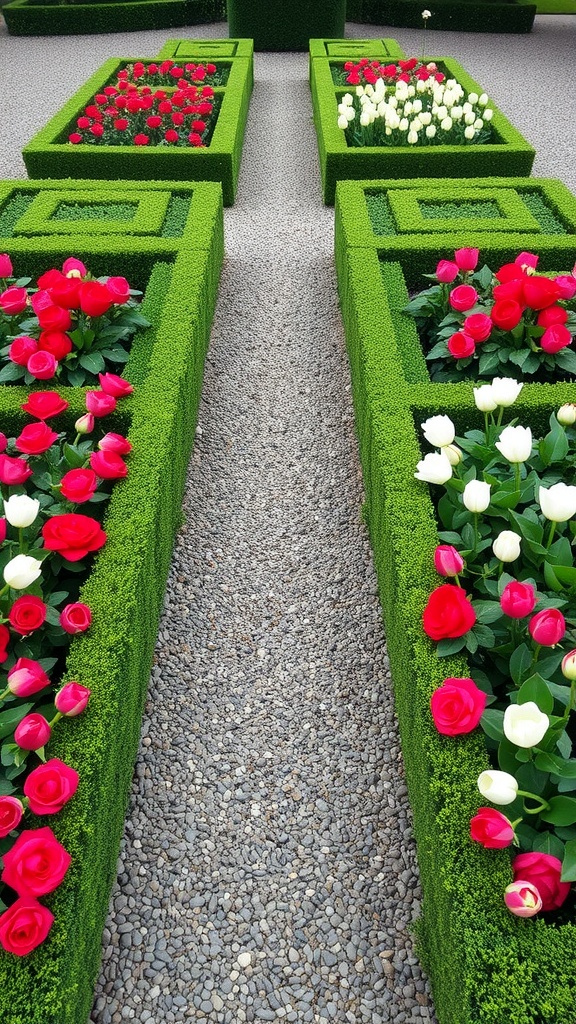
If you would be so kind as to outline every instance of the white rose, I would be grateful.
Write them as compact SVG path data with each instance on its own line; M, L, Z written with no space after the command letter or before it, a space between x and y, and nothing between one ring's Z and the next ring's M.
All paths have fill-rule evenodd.
M505 736L511 743L523 748L530 748L539 744L543 738L549 727L549 717L541 711L536 703L531 700L523 704L512 704L507 707L504 713L503 728Z
M543 514L548 520L556 522L564 522L576 516L576 487L560 482L548 488L540 486L538 492L538 499Z
M455 434L455 426L449 416L445 415L437 415L427 419L421 426L424 436L429 443L435 447L441 448L454 442Z
M506 772L495 770L486 770L480 774L477 783L481 795L495 804L500 805L506 805L511 803L516 799L518 791L518 784L515 777Z
M19 554L9 561L5 567L3 573L5 582L12 588L18 590L27 588L40 576L42 568L42 563L33 557L25 554Z
M524 384L512 378L502 378L494 377L491 384L493 395L498 406L505 407L511 406L517 399Z
M38 499L33 499L26 495L13 495L9 498L4 500L4 514L8 522L13 526L19 528L25 528L31 525L37 517L40 505Z
M515 560L519 557L522 537L513 531L505 530L498 535L493 544L492 549L494 554L501 562L511 562Z
M493 394L492 387L490 384L485 384L473 390L474 398L476 406L481 412L492 412L497 408L498 404Z
M418 462L417 466L417 470L414 475L416 479L429 483L443 484L452 477L452 467L448 458L443 452L428 453L424 459Z
M530 457L532 450L532 436L531 429L520 426L507 425L502 431L500 435L499 440L495 442L495 446L509 463L523 463Z
M462 496L465 507L472 513L480 513L486 510L490 502L490 484L479 480L470 480L465 487Z

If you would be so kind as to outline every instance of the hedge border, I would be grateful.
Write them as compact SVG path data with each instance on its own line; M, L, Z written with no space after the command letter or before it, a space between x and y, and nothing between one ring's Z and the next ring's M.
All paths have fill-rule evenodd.
M346 17L346 0L332 0L328 3L319 3L315 0L304 0L295 8L283 0L227 0L227 15L230 35L253 38L256 51L307 51L310 38L324 33L335 36L344 36Z
M50 234L116 234L127 231L132 235L156 235L160 233L166 217L170 196L168 192L151 195L144 195L137 200L133 217L127 220L101 219L54 220L54 215L60 206L67 202L61 191L51 192L47 190L38 194L14 227L15 234L25 235ZM70 192L71 200L82 206L89 206L93 196L90 192ZM106 196L106 203L126 203L126 193L112 190Z
M470 146L443 145L420 147L348 147L343 131L338 128L336 108L339 96L346 92L345 88L334 84L331 73L331 65L343 62L333 58L318 58L310 61L310 80L313 104L313 116L317 135L323 198L326 205L333 205L337 181L350 179L413 178L420 176L431 178L460 177L515 176L530 175L536 151L493 103L489 104L494 111L492 126L500 141L484 145ZM483 93L483 89L458 62L448 57L427 57L421 59L436 61L469 92Z
M541 229L539 223L527 209L518 195L511 190L495 190L490 197L498 207L501 214L500 218L484 218L464 217L458 220L454 218L441 218L427 219L422 215L419 204L424 201L438 198L433 189L415 188L409 191L390 189L387 193L387 198L400 233L450 232L455 230L469 232L495 230L495 220L499 231L506 231L539 233ZM462 196L467 190L466 202L477 200L485 201L486 197L482 190L462 189ZM452 202L460 197L455 191L446 201Z
M121 2L72 3L65 5L55 3L39 4L24 0L12 0L2 8L9 34L18 36L95 34L175 27L196 24L203 24L225 20L226 15L224 0L129 0Z
M252 58L254 50L253 40L245 38L233 38L221 40L201 40L180 38L167 39L158 54L158 58L194 57L203 60L227 60L232 57L241 57Z
M220 185L204 182L195 187L183 238L171 241L171 252L160 244L143 307L152 324L134 343L126 375L139 387L107 422L108 428L128 432L134 447L128 478L115 487L104 521L110 539L98 557L80 595L93 609L94 623L89 633L73 640L64 677L81 680L93 690L88 713L56 732L50 751L80 770L81 785L73 801L50 825L74 858L67 880L47 901L57 917L48 941L25 959L0 956L0 989L4 1006L9 1006L10 1024L86 1024L101 953L101 934L108 906L140 732L141 717L174 535L181 518L180 505L188 459L192 445L204 365L223 255L223 217ZM107 239L81 237L21 239L14 264L37 260L47 267L51 260L72 252L90 264L106 256ZM167 240L122 238L107 257L108 263L123 260L123 272L131 278L144 272L134 248L140 246L154 259L153 245ZM8 433L17 433L25 419L19 407L28 389L0 387L0 411ZM71 426L84 408L84 389L58 388L70 402L70 409L52 423ZM95 196L107 189L96 183L77 182L81 189L91 184ZM0 248L11 251L13 239L0 239ZM39 183L11 182L2 185L21 188ZM141 183L129 182L126 190L142 190Z
M435 0L431 18L427 23L428 29L457 31L503 33L527 33L531 31L538 8L536 4L520 0L513 2L459 2L455 0ZM347 0L347 20L364 24L385 24L394 27L422 28L422 6L419 0Z
M64 141L94 94L106 86L117 70L129 62L154 58L120 57L106 61L24 148L22 154L29 177L88 178L122 180L125 176L140 180L221 181L225 205L232 205L236 194L244 134L253 84L253 60L248 58L231 58L225 61L231 66L227 86L214 88L215 96L221 98L221 104L209 146L204 148L186 148L90 145L86 143L74 145Z

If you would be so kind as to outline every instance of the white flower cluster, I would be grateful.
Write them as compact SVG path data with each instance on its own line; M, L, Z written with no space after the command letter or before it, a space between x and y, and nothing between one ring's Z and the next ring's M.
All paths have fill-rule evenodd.
M456 80L451 79L438 83L432 74L427 80L417 80L415 85L400 80L388 86L382 78L378 78L374 85L356 86L356 97L349 93L345 94L338 106L338 127L345 131L357 119L362 130L376 124L384 136L392 143L413 145L432 140L441 132L445 134L454 130L454 135L463 136L466 141L473 142L492 118L494 112L488 106L488 96L471 93L467 95Z

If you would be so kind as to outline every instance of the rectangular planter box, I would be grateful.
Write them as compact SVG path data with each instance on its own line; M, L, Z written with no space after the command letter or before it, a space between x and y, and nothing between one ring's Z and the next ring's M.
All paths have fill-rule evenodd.
M109 538L80 594L93 610L93 625L87 634L73 640L64 677L78 679L93 690L88 712L57 730L49 752L79 770L80 787L72 802L49 824L72 855L72 867L64 883L46 901L56 917L49 939L25 959L0 953L0 1019L11 1024L87 1024L101 953L101 935L113 882L161 606L175 531L180 523L182 490L194 432L204 364L223 256L223 218L220 186L214 183L187 184L123 182L122 193L135 207L134 220L150 216L150 235L127 234L124 226L116 233L83 233L90 218L77 220L78 234L48 232L54 218L53 196L59 194L63 206L97 207L109 203L114 213L117 191L101 182L13 181L0 183L0 250L10 253L17 273L39 273L72 253L96 273L122 274L145 291L143 310L152 324L135 338L126 372L136 389L107 422L110 428L128 434L133 445L127 479L116 485L103 523ZM8 435L15 436L28 419L20 408L28 389L5 385L0 388L0 420ZM60 387L58 392L70 402L70 409L51 423L70 429L84 409L84 389ZM27 234L36 208L38 235ZM25 219L26 234L20 233L19 220Z
M226 86L214 88L215 95L221 102L214 130L208 146L200 148L151 147L94 145L85 143L73 145L68 142L68 135L76 128L76 121L96 93L115 80L115 73L129 62L141 58L125 57L108 60L23 149L23 159L30 177L121 179L125 177L141 180L221 181L225 205L232 205L236 192L244 134L253 82L253 62L251 57L232 58L219 62L230 67ZM198 59L206 59L203 51Z
M338 183L335 216L335 249L338 284L347 336L361 338L374 334L378 339L380 370L378 379L381 395L394 407L401 407L413 397L413 388L430 384L427 366L412 317L401 311L408 301L408 290L422 290L427 284L422 275L434 272L438 259L450 259L455 248L471 245L480 249L480 262L493 267L512 260L524 249L539 254L539 269L569 272L576 258L576 199L561 182L542 179L479 179L470 181L346 182ZM456 199L481 203L481 213L496 212L497 216L471 220L458 218ZM422 207L440 206L450 199L449 216L439 221L422 217ZM468 385L435 383L431 385L445 396ZM528 384L525 389L551 389L550 397L559 385Z
M225 16L225 6L222 0L136 0L103 0L93 3L86 2L78 3L39 2L35 0L14 0L3 6L2 10L10 35L54 35L108 33L137 30L175 27L183 25L200 24L223 20Z
M372 59L381 58L396 59L405 57L404 52L397 41L392 38L351 40L339 38L332 39L320 38L316 39L312 38L309 41L309 78L311 78L311 62L317 58L336 58L342 61L353 60L357 61L364 57Z
M347 59L343 52L339 59L328 57L311 60L311 84L314 119L317 134L323 197L326 204L334 203L336 181L350 179L413 178L421 176L426 178L512 176L530 174L536 152L496 107L490 104L494 111L492 122L497 141L485 145L457 146L348 147L343 131L337 126L337 104L347 89L334 83L331 66L340 65ZM455 78L467 92L475 91L479 94L484 91L453 58L430 57L451 77ZM381 55L366 53L368 57Z
M244 38L213 40L214 39L199 40L192 38L172 38L167 40L159 52L157 59L173 58L192 59L199 61L212 61L216 62L234 57L253 58L254 44L252 39Z

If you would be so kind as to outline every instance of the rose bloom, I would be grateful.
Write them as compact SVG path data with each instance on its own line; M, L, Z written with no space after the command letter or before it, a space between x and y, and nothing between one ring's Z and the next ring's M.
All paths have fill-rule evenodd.
M539 312L536 322L538 326L546 328L556 324L565 324L568 318L568 312L563 306L554 305L545 308Z
M35 751L43 748L50 738L51 732L51 728L47 720L41 714L36 713L25 716L17 726L14 733L14 740L22 749Z
M0 664L5 662L8 658L7 648L10 641L10 631L4 624L0 624Z
M7 685L12 694L18 697L26 697L38 692L50 684L49 678L37 661L23 657L19 657L7 677Z
M19 336L11 343L8 355L11 360L18 365L22 366L26 366L31 355L38 351L38 342L34 339L28 336Z
M63 686L61 690L57 693L54 701L57 711L65 717L76 717L85 710L91 693L89 689L74 681L71 681Z
M112 298L114 303L119 304L123 304L127 302L130 297L130 286L126 278L121 276L109 277L105 283L105 286Z
M98 317L104 315L110 308L114 301L106 285L96 281L87 281L82 284L80 295L80 307L85 314L92 317Z
M124 478L128 472L128 468L122 457L118 454L112 451L99 450L90 454L90 463L92 470L102 479L117 479Z
M508 910L516 916L523 917L532 917L542 909L542 900L539 892L536 886L526 881L520 880L509 885L504 889L504 901Z
M149 137L143 133L139 133L134 137L133 141L135 145L140 146L146 146L149 142Z
M437 640L462 636L472 628L476 621L476 615L462 588L449 584L444 584L431 593L423 613L423 627L426 634L432 639Z
M72 562L79 561L87 555L100 549L106 541L106 534L97 521L87 516L77 513L66 513L52 517L44 525L41 532L44 539L44 546L47 550L56 551L65 559Z
M25 288L17 287L10 287L0 294L0 306L6 315L11 316L16 315L24 310L26 306L28 296Z
M25 594L16 599L10 609L8 617L11 625L14 630L23 636L27 635L40 628L44 623L46 618L47 606L40 598L30 594Z
M4 838L18 826L22 818L24 811L24 807L22 803L19 799L12 796L0 796L0 838Z
M0 277L5 278L11 277L13 274L13 268L11 260L8 254L0 254Z
M44 420L57 415L64 411L68 408L69 403L56 392L49 391L45 392L38 391L29 395L26 403L22 404L21 408L28 413L38 419Z
M102 391L88 391L85 398L87 410L96 417L103 417L114 411L116 407L116 399L111 395L107 394Z
M73 347L70 337L65 333L61 331L42 331L39 338L38 345L40 351L50 353L56 361L61 361L67 357L72 351Z
M50 294L54 303L58 306L68 309L74 309L78 307L81 282L79 277L63 277L50 288Z
M513 330L520 322L522 318L523 310L519 303L511 299L499 299L492 308L490 313L490 317L493 323L499 328L506 331Z
M60 885L71 863L71 856L59 842L49 826L43 828L23 831L14 844L3 856L4 868L2 875L2 881L11 887L21 896L41 896L53 891Z
M535 885L542 899L542 910L547 911L559 908L568 896L571 886L569 882L560 882L562 865L559 859L551 855L537 852L519 854L512 862L512 869L514 873L514 881L527 881Z
M528 276L524 278L522 289L523 299L526 305L535 310L540 310L550 305L555 304L560 297L560 288L553 280L545 277L535 276Z
M432 695L430 703L433 720L438 732L443 735L454 736L469 733L478 726L486 705L487 695L478 688L472 679L467 677L461 678L449 677L444 680L440 687L436 689Z
M121 455L129 453L132 449L132 444L122 435L112 432L108 432L98 443L98 448L103 451L113 451Z
M68 310L56 305L52 305L36 313L41 327L44 330L66 331L70 328L72 323L70 314Z
M479 255L479 250L475 248L461 248L455 251L454 256L455 261L460 270L467 272L473 271L477 266Z
M10 457L3 453L0 456L0 482L9 486L17 486L25 482L31 476L33 471L25 460L18 457Z
M62 628L69 634L75 634L83 632L87 630L91 624L92 619L90 607L80 601L66 605L60 614L59 620Z
M572 341L572 335L569 329L561 323L556 323L546 328L540 340L540 345L543 351L549 354L555 354L570 345Z
M52 913L47 908L31 897L20 897L0 917L0 943L6 952L19 956L25 956L38 946L45 941L54 920Z
M576 278L572 275L560 275L555 278L555 282L560 291L560 298L565 299L571 299L576 293Z
M58 439L58 434L54 431L44 422L40 421L32 424L27 424L22 430L20 434L15 440L15 446L19 452L24 454L35 455L41 454L47 451Z
M490 317L483 313L476 313L468 316L464 319L463 328L464 333L476 342L480 342L487 340L492 330L492 321Z
M542 646L555 646L564 637L566 630L566 622L564 616L558 609L552 608L547 608L534 615L528 624L530 634L536 643Z
M503 612L509 617L519 619L531 614L536 604L536 596L533 584L512 581L505 586L500 598L500 604Z
M90 500L97 488L98 483L95 472L91 469L77 469L68 471L62 478L61 483L61 493L66 500L76 504L85 502Z
M461 359L470 357L474 355L476 347L474 339L464 332L456 332L447 340L447 348L451 355L456 359Z
M470 821L470 834L472 839L482 845L487 849L502 849L511 845L514 839L514 831L510 822L502 813L492 808L479 808L477 813Z
M130 382L118 375L111 373L99 374L99 380L102 391L106 394L116 398L123 397L133 392L133 386Z
M29 808L36 815L57 814L76 792L79 781L78 773L72 768L56 758L52 759L34 769L26 778L23 787L25 796L29 798Z
M39 351L30 356L26 367L29 373L38 380L50 380L55 376L58 365L57 361L52 354L46 351Z

